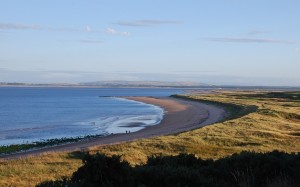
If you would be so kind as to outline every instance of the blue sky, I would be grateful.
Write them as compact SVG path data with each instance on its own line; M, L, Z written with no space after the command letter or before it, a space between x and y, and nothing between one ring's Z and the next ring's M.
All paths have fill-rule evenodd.
M0 7L0 82L66 83L106 80L159 81L189 81L213 84L258 85L279 85L300 86L300 10L300 1L294 0L263 1L253 0L189 0L185 1L155 0L47 0L3 0Z

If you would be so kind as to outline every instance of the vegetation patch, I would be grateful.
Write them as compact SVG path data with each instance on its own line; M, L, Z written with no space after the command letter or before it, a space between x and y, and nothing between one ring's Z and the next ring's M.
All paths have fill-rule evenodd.
M292 101L300 101L300 92L269 92L265 93L251 94L247 94L243 96L249 98L256 98L263 99L261 98L278 99L282 99L287 101L291 100ZM240 95L236 95L234 96L238 96Z
M300 115L298 114L293 113L289 113L281 111L272 110L268 109L261 109L257 112L264 115L268 115L274 117L281 117L289 120L300 121Z
M82 160L84 164L78 170L73 173L71 178L66 177L60 180L43 182L36 186L40 187L59 186L63 187L67 186L71 187L84 186L139 186L206 186L215 187L248 186L281 186L283 183L286 186L295 186L299 184L300 168L300 153L289 154L277 151L266 153L244 152L216 160L205 160L198 158L194 155L190 154L180 154L176 156L160 156L162 155L148 157L147 163L133 167L126 161L122 161L120 156L116 156L108 157L103 154L98 153L94 155L87 154Z

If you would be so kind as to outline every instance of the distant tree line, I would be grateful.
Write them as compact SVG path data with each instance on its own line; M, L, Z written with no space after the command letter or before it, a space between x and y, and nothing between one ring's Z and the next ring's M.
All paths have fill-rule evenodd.
M98 153L94 155L87 154L82 158L83 164L77 171L73 173L72 177L54 181L46 181L36 186L41 187L59 186L64 187L83 187L109 186L107 187L122 186L134 187L138 186L145 187L143 186L155 187L166 186L185 187L189 186L206 187L228 187L237 186L248 187L295 186L299 186L300 182L300 153L294 153L290 154L277 151L266 153L243 152L217 160L203 160L191 154L182 154L175 156L153 156L149 157L147 163L133 167L127 161L122 161L120 156L115 156L109 157Z

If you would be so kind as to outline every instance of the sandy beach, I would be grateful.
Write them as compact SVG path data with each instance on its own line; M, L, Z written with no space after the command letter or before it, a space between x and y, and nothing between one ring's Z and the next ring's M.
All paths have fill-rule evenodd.
M148 138L156 136L172 134L182 132L212 124L221 120L224 118L226 112L221 108L211 105L204 104L199 102L185 100L168 97L157 98L151 97L127 97L126 99L142 102L159 106L165 110L164 117L160 124L148 127L136 132L120 134L115 134L103 137L96 138L88 140L84 140L79 142L38 149L34 150L30 150L25 152L16 153L8 155L0 156L0 158L5 159L12 159L25 157L37 155L49 152L72 151L81 150L85 150L90 147L103 145L114 144L131 141L139 139Z

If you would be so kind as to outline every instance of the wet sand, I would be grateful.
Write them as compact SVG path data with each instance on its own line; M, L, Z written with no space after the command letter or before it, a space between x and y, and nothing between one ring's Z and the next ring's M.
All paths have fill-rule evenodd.
M152 97L127 97L127 99L138 101L159 106L165 110L165 113L163 119L160 124L148 127L136 132L120 134L115 134L103 137L96 138L73 143L49 147L23 152L2 156L0 158L7 159L13 159L37 155L49 152L55 152L68 151L68 152L80 150L85 150L90 147L106 145L111 144L115 144L146 138L163 135L173 134L190 130L205 126L211 124L215 123L223 119L225 115L224 109L211 105L205 104L198 102L179 99L167 97L156 98Z

